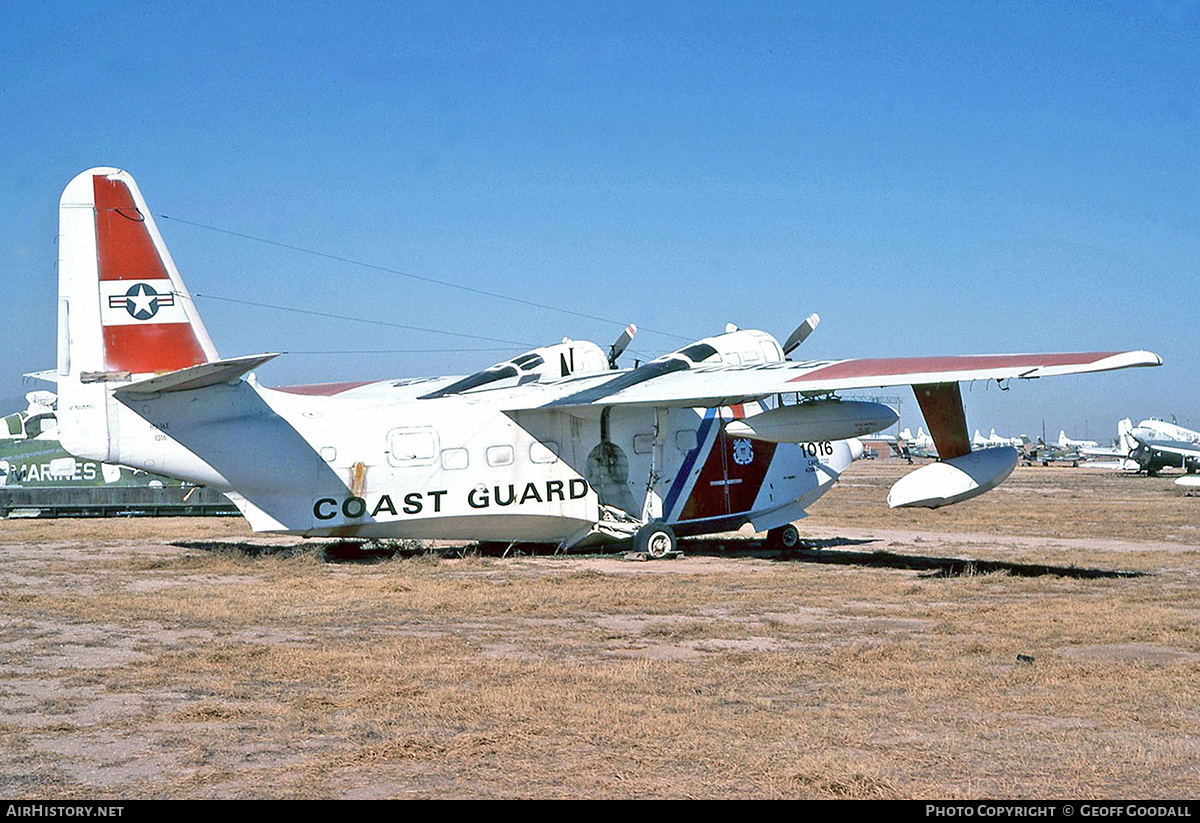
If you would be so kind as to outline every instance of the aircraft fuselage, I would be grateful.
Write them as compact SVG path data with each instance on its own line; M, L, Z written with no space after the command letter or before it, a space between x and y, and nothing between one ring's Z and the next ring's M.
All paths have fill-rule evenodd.
M230 494L257 530L298 532L309 535L514 540L572 545L624 538L637 523L662 519L682 535L734 529L749 521L765 529L798 519L855 458L854 442L770 443L727 435L726 424L760 411L758 403L707 409L610 408L501 412L487 402L453 395L431 399L386 401L377 396L391 384L377 384L324 397L267 389L246 382L208 390L213 401L192 404L185 393L107 400L119 406L108 419L120 422L119 450L108 459L209 485Z

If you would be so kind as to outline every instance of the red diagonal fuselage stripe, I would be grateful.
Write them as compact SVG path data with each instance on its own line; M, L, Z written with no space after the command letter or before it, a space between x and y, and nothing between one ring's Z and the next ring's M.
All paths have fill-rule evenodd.
M680 521L713 517L752 511L778 445L761 441L750 441L751 461L740 465L735 458L735 443L737 438L726 437L721 423L713 445L679 517ZM738 407L732 413L736 420L745 414Z

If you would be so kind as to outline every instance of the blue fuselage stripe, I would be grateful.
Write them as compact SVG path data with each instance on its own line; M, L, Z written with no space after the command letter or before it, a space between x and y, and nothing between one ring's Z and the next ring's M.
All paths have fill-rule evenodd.
M685 485L687 479L700 455L705 451L708 435L717 419L717 409L706 409L705 414L697 434L697 446L687 454L667 496L664 507L664 520L672 521L675 507Z

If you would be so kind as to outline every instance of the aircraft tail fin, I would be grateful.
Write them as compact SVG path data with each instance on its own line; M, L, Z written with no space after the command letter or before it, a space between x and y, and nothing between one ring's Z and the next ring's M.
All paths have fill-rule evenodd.
M58 337L58 373L61 427L67 448L77 455L107 460L110 396L105 387L127 381L134 375L147 375L175 371L220 359L133 177L116 168L96 167L78 174L66 187L60 199Z
M1128 417L1118 422L1118 435L1119 447L1129 453L1131 453L1136 450L1139 444L1133 437L1131 433L1133 428L1132 420Z
M134 374L170 371L218 359L214 347L135 181L128 173L112 168L94 168L77 175L64 190L60 203L59 270L60 307L66 302L71 335L67 341L68 373L125 371ZM97 306L83 305L95 301Z

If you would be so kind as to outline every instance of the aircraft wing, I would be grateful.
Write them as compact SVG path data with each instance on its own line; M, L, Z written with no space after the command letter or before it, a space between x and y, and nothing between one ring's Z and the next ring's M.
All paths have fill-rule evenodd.
M1153 450L1181 456L1181 457L1188 458L1200 459L1200 447L1190 445L1182 443L1174 443L1150 442L1146 446Z
M1080 449L1080 454L1089 458L1110 458L1125 459L1129 457L1130 451L1126 449L1115 449L1096 447L1098 448L1084 448Z
M820 394L837 391L905 385L945 384L977 380L1025 379L1162 364L1161 357L1149 351L1124 352L1016 354L857 359L836 361L780 362L757 366L703 365L690 366L677 360L658 360L624 372L590 378L585 381L565 381L514 392L503 406L510 411L535 408L554 409L594 406L710 407L734 404L775 394L806 393Z

